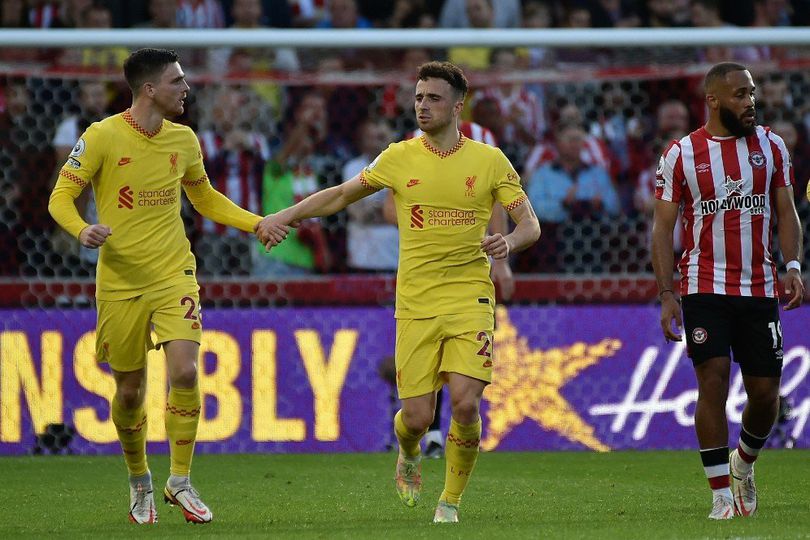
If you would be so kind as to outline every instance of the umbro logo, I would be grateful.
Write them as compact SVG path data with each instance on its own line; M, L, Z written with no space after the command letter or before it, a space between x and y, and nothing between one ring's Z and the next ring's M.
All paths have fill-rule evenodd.
M123 166L128 164L132 161L130 157L123 157L119 159L118 166Z
M408 188L412 187L421 183L420 179L416 178L412 178L407 182L406 187Z

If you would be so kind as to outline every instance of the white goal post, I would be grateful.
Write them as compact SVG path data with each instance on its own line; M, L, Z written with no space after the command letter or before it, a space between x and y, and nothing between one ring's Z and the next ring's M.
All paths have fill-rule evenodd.
M621 48L718 46L745 45L810 46L810 28L757 28L725 27L721 28L623 29L490 29L484 30L462 29L393 29L347 30L306 29L214 30L180 29L113 29L109 30L67 29L3 29L0 33L0 47L75 47L112 46L209 47L232 46L246 47L341 48L384 48L477 46L494 47L608 47Z

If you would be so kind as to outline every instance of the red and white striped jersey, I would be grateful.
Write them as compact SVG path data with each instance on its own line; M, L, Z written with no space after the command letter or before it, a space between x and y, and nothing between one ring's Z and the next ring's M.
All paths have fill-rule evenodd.
M599 166L612 173L612 163L611 156L606 144L601 139L589 134L584 137L583 146L580 157L584 164ZM524 168L520 176L528 181L528 180L534 172L547 162L551 162L557 158L557 153L553 143L545 142L540 142L531 149L524 163Z
M710 293L736 296L777 297L776 268L771 256L775 193L778 188L789 186L793 183L792 165L784 141L766 127L758 126L754 135L746 137L712 137L704 127L671 144L661 157L656 174L656 199L683 204L684 251L679 266L681 274L681 294Z
M459 125L459 131L466 137L479 142L482 142L491 146L497 146L497 142L493 133L488 129L474 122L466 121L461 121ZM405 138L407 140L421 136L423 132L419 128L407 134Z

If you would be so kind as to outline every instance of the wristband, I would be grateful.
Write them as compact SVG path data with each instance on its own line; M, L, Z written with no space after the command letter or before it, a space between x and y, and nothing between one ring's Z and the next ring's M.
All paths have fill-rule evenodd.
M660 301L663 295L663 294L668 292L673 294L674 297L674 291L671 289L665 289L661 291L660 291L658 295Z
M788 262L787 262L785 266L787 270L791 270L794 269L798 271L801 275L801 264L796 260L792 260Z

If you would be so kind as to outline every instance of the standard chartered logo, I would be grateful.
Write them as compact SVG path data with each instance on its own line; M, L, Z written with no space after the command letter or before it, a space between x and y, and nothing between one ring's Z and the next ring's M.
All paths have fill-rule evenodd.
M138 206L143 207L151 207L169 205L175 204L177 201L177 188L167 188L169 189L149 190L142 190L138 192Z
M420 208L419 215L420 219L424 215L424 223L430 227L461 227L469 225L475 225L475 210L461 210L454 208Z

